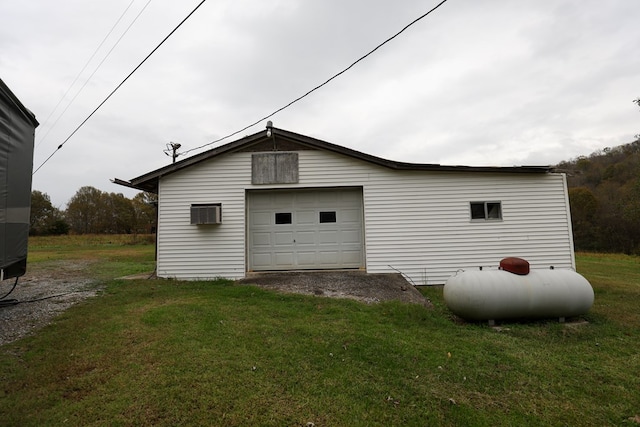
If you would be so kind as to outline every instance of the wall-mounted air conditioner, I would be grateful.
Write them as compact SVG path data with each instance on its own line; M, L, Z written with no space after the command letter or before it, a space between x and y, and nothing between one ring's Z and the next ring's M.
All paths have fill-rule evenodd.
M213 204L192 204L190 210L191 224L199 225L208 224L220 224L222 221L221 203L215 203Z

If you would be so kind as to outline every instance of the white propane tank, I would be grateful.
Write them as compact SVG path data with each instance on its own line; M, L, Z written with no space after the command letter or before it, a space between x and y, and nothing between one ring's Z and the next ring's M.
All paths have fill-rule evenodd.
M445 302L451 311L462 318L470 320L488 320L526 318L562 318L576 316L586 313L594 302L594 292L589 282L581 275L571 270L560 270L556 269L542 270L532 270L527 275L518 275L502 270L492 270L462 271L455 274L448 279L444 287L443 294Z

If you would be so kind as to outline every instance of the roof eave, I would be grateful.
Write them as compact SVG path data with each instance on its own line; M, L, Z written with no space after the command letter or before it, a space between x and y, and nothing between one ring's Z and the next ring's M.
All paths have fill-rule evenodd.
M266 131L261 131L166 166L155 170L127 181L117 179L113 180L114 183L149 192L157 193L159 179L174 172L218 156L222 154L234 151L259 142L271 137L280 136L310 147L329 151L355 158L392 169L399 170L433 171L444 172L475 172L498 173L548 173L552 171L552 166L518 166L506 167L484 166L451 166L436 164L426 164L399 162L378 157L311 137L276 128L271 128L272 136L267 136Z

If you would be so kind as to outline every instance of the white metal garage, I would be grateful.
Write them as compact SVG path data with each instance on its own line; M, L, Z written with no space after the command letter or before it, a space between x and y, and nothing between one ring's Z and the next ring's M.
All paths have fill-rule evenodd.
M419 285L442 284L459 269L495 266L495 261L510 256L525 258L536 268L553 265L557 268L575 268L566 177L547 166L495 167L404 163L381 158L269 125L267 129L182 160L128 181L114 180L119 184L158 194L157 275L161 277L195 280L223 277L233 279L244 278L249 271L358 268L371 273L401 272ZM194 211L203 209L207 214L204 221Z
M334 188L326 189L280 190L247 191L247 199L248 271L255 271L306 269L364 268L363 211L362 188Z

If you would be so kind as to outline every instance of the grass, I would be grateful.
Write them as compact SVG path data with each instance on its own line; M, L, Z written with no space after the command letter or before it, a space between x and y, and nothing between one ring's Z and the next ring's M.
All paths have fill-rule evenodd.
M62 236L37 236L29 238L28 270L56 269L57 262L70 260L87 263L92 266L91 272L97 279L106 280L146 271L151 272L155 269L154 259L155 249L153 236L145 235L64 235Z
M235 286L228 281L188 282L165 280L114 280L125 272L147 271L153 257L153 246L100 241L78 250L78 242L60 243L67 258L93 259L92 270L107 283L105 294L69 309L53 324L29 338L0 348L0 410L3 425L183 425L268 426L381 425L522 426L637 425L640 420L640 336L637 301L640 295L640 258L617 255L578 254L578 269L592 282L597 299L582 323L562 324L552 321L502 323L496 330L482 323L457 323L444 304L440 287L422 289L434 304L434 309L396 303L368 305L348 300L281 294L248 286ZM48 254L53 244L34 241L30 250L35 264L51 262Z

